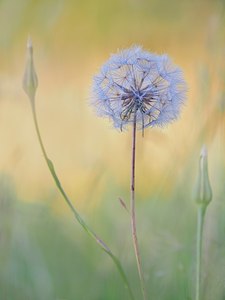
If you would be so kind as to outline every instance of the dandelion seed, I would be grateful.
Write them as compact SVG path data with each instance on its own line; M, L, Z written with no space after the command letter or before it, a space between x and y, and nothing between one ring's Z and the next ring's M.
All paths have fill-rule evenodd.
M162 126L178 118L181 107L185 99L186 91L186 86L182 72L177 66L173 65L171 61L167 55L156 55L142 50L142 48L138 46L121 51L117 54L112 55L110 59L103 65L98 75L94 77L93 92L94 95L92 103L100 116L110 118L116 128L122 129L128 125L133 123L135 119L139 130L151 126Z

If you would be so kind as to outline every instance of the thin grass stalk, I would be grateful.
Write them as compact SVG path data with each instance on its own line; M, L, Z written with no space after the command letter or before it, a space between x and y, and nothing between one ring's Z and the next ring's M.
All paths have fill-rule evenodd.
M135 170L136 150L136 124L136 110L135 110L133 123L132 140L132 150L131 171L131 198L130 202L131 208L131 222L132 236L134 249L137 265L139 276L143 298L145 300L147 300L144 277L142 267L141 259L138 240L137 236L136 221L135 200Z
M72 212L74 216L78 222L83 228L88 235L96 241L103 251L107 253L111 258L116 266L117 269L123 281L125 286L128 291L129 296L131 300L135 300L134 296L129 283L127 277L119 260L112 252L109 248L96 234L85 222L80 215L73 205L71 201L64 190L58 177L55 171L55 170L54 166L52 162L49 158L45 149L40 132L37 118L34 99L29 99L31 100L32 112L35 128L40 146L45 160L56 185L61 194Z
M202 277L202 245L203 235L204 221L206 208L205 205L200 205L198 206L197 219L197 235L196 254L196 291L195 300L200 300L202 299L201 295L202 295L201 287Z

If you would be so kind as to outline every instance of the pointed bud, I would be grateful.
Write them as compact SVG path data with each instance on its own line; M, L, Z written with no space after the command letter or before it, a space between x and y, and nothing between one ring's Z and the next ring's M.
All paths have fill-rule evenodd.
M128 212L129 212L129 211L126 204L122 198L120 196L118 199L122 207Z
M212 191L209 180L208 173L207 151L205 144L202 148L200 156L199 169L199 176L197 184L197 190L195 198L197 203L202 204L206 206L209 204L212 199Z
M23 80L23 88L25 92L28 96L31 101L34 102L36 90L38 85L38 79L35 70L33 60L33 49L32 42L30 38L28 38L27 45L27 58L25 70Z

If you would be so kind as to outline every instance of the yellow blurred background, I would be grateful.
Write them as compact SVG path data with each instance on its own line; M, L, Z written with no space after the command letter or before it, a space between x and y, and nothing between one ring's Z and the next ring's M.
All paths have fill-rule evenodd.
M202 143L206 143L209 149L210 171L213 175L217 165L224 164L224 125L225 93L224 89L225 77L225 40L224 1L198 0L171 1L155 0L88 0L84 1L36 0L0 0L0 172L8 174L13 178L20 198L26 201L34 201L40 198L57 198L53 183L42 156L35 133L28 99L21 87L26 55L26 41L29 34L32 38L34 47L34 57L39 83L36 100L37 110L42 136L49 156L54 162L57 172L69 194L74 195L74 199L79 207L85 206L91 207L102 200L101 196L110 185L120 188L118 194L129 189L130 172L131 132L127 131L120 133L114 129L109 121L96 117L90 105L92 78L112 52L134 45L142 45L144 49L157 53L167 53L183 70L188 86L188 97L179 120L164 129L153 128L145 130L145 137L138 136L137 159L137 192L140 200L150 199L152 193L157 191L168 196L179 183L188 180L187 174L191 175L190 181L196 174L199 153ZM190 166L195 166L191 172L183 172ZM211 181L216 181L214 174Z

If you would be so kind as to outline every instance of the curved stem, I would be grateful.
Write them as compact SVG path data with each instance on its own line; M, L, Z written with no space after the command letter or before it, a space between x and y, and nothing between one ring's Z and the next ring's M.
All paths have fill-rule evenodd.
M131 172L131 201L130 199L131 205L131 223L132 235L133 243L136 259L139 276L143 298L145 300L147 300L145 285L142 267L138 241L137 235L136 224L135 200L135 169L136 149L136 113L135 111L133 124L132 141L132 151Z
M85 222L80 215L73 205L71 201L64 190L55 171L54 165L53 164L51 160L49 159L42 140L40 132L38 123L37 118L34 99L31 99L31 102L33 118L37 135L42 152L45 160L48 166L50 172L54 180L56 185L64 199L68 205L74 216L79 223L83 228L98 244L112 259L116 266L124 283L124 284L128 291L131 300L135 300L129 283L125 273L121 264L118 258L113 254L109 248L96 234Z
M204 218L206 209L205 205L199 205L198 209L197 222L197 236L196 255L196 294L195 299L197 300L201 300L201 270L202 252L202 244L203 234Z

